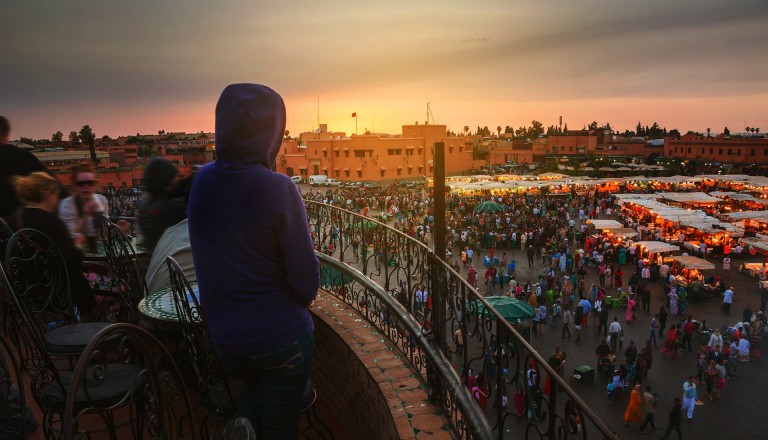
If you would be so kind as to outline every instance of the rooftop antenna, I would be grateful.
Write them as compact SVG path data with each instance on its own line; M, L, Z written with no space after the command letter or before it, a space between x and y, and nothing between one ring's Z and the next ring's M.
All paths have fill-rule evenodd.
M427 116L426 123L427 125L431 123L434 124L436 124L434 116L431 110L430 104L428 101L427 106Z

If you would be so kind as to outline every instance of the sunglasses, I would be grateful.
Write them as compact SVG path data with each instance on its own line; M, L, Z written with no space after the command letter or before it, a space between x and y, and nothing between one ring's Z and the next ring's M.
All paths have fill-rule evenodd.
M79 187L92 186L94 186L96 182L94 181L79 181L75 182L75 185Z

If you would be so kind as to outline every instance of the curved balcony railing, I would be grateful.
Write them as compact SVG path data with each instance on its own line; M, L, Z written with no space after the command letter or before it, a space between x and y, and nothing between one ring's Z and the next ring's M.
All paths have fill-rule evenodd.
M499 438L510 437L539 438L616 439L617 435L595 414L532 346L474 289L456 272L434 254L428 246L384 224L346 210L316 202L304 201L316 252L320 255L323 287L359 311L397 346L421 377L432 403L441 406L450 417L455 432L459 438ZM489 407L482 409L459 378L470 370L484 373L493 383L487 388ZM516 413L515 405L502 406L502 394L512 395L515 390L524 400L522 413ZM457 328L463 331L465 348L461 354L457 353L451 341ZM533 368L538 379L550 376L549 392L544 393L544 380L528 381L527 370ZM429 291L426 301L417 292ZM526 418L527 424L515 423L519 417Z

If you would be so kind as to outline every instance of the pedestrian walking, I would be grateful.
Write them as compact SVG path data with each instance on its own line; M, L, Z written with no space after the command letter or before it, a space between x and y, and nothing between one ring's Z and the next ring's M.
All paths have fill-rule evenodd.
M629 428L629 423L641 423L643 420L642 410L643 402L643 398L641 394L641 385L635 385L630 393L629 402L624 414L624 426Z
M576 336L575 339L575 343L580 343L581 325L584 314L582 305L578 304L576 308L574 319L574 327Z
M683 392L684 390L682 409L687 410L687 418L689 423L693 423L693 415L697 399L697 395L696 380L694 376L689 376L688 381L685 382L683 386Z
M622 329L617 317L614 317L613 321L610 326L609 331L609 343L611 347L612 352L617 353L617 347L620 334Z
M663 435L658 438L662 440L666 440L670 432L674 429L677 433L679 439L682 439L681 425L682 411L681 402L679 398L675 397L673 400L673 405L668 417L668 426Z
M565 339L567 333L569 339L571 337L570 328L572 317L569 307L563 307L563 315L562 320L563 326L561 335L561 339Z
M657 403L657 398L655 394L651 392L651 387L647 386L644 394L643 395L643 405L645 412L645 417L643 422L639 428L639 433L645 433L645 429L650 425L651 429L655 430L656 428L654 417L656 409Z
M725 314L728 315L730 314L730 309L733 301L734 293L734 287L730 287L723 293L722 309Z
M657 331L659 330L660 326L658 320L658 314L655 314L652 319L650 325L650 335L649 340L653 345L654 347L658 346L657 341Z
M559 300L555 302L554 302L552 306L551 314L551 318L550 326L553 327L557 327L557 323L559 318L562 313L562 308L560 304Z
M459 328L455 331L454 336L454 343L455 341L457 351L456 352L458 356L462 356L463 355L464 347L464 341L463 334L461 328Z

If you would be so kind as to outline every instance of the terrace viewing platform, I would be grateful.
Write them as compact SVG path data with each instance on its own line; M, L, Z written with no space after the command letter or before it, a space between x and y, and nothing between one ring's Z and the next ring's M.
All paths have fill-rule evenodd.
M321 290L312 313L315 319L317 347L312 376L317 395L317 413L336 439L377 438L529 438L617 438L615 433L583 402L574 390L488 301L422 243L390 227L353 212L308 200L306 207L315 249L321 264ZM458 352L453 337L461 329L466 344L464 351ZM518 405L503 405L502 396L519 395ZM478 372L485 378L479 389L468 385ZM192 386L188 387L193 403L200 400ZM196 405L195 414L204 416L205 406ZM325 438L311 430L307 438ZM529 380L531 370L542 380ZM200 432L187 434L194 439ZM551 385L545 389L545 377ZM43 438L40 430L34 438Z

